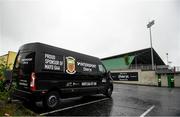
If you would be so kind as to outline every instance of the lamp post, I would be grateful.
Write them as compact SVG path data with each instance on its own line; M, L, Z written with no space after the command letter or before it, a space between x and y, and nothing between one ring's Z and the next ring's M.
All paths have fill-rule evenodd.
M166 53L167 59L167 66L168 64L168 53Z
M150 33L150 37L151 51L151 56L152 66L152 70L154 70L154 59L153 54L152 41L151 28L152 25L154 25L154 20L153 20L147 24L147 28L149 28Z

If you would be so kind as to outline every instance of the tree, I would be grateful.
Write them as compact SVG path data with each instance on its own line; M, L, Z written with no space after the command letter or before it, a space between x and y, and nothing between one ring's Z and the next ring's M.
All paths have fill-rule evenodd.
M5 74L4 74L7 69L9 69L9 67L6 63L5 58L0 58L0 91L4 91L3 82L4 84L5 78Z

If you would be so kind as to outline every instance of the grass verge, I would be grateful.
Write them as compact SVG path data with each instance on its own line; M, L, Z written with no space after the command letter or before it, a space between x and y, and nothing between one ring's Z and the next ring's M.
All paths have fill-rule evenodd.
M13 92L10 91L6 92L5 90L4 92L0 92L0 116L37 116L37 114L28 109L24 107L22 103L15 102L13 103L8 103L8 98L9 98L11 93Z
M21 103L8 103L4 101L0 100L0 116L6 116L4 115L9 116L37 116L37 114L36 114L23 106Z

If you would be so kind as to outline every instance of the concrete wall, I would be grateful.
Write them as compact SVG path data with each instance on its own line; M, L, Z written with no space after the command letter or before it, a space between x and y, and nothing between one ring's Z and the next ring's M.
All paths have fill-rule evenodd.
M147 85L154 86L158 86L158 75L154 72L156 71L149 71L133 70L123 70L119 71L111 71L112 73L115 72L138 72L138 81L115 81L113 82L123 83L132 84ZM167 76L166 74L162 74L161 77L161 86L166 87L168 86ZM175 74L174 79L175 87L180 87L180 74Z
M165 75L161 75L161 86L163 86L167 87L168 86L167 75L163 74Z
M180 74L178 74L174 76L174 79L175 87L180 87Z
M141 71L140 73L140 77L139 75L140 79L139 83L141 84L148 85L153 85L157 86L157 82L158 84L157 79L155 72L156 71Z

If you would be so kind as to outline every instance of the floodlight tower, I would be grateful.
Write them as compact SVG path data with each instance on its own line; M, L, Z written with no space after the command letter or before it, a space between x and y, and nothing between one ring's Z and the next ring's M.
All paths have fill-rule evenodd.
M152 40L151 30L151 26L154 25L154 20L153 20L147 24L147 28L149 28L150 33L150 37L151 51L151 56L152 66L152 70L154 70L154 60L153 53Z

